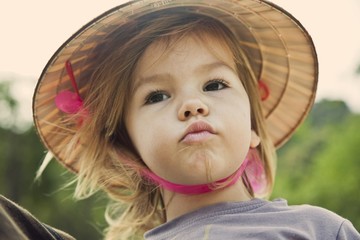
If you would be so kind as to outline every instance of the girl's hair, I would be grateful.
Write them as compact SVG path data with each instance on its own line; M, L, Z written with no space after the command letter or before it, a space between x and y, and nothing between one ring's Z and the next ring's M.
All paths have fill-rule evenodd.
M75 152L71 151L78 143L86 146L78 157L80 164L75 193L75 197L80 198L88 197L100 189L105 190L113 201L109 206L106 214L109 227L106 232L106 239L135 239L146 231L166 221L164 205L159 188L142 177L141 170L146 167L132 143L127 132L124 121L132 88L134 71L140 58L147 47L155 41L162 41L170 46L173 42L188 36L197 37L211 50L209 39L216 40L232 52L239 76L249 97L251 106L251 119L252 129L261 137L261 143L257 149L263 162L268 184L268 194L272 190L275 168L275 153L273 145L265 129L265 122L260 104L257 81L249 63L236 38L228 28L220 22L209 17L189 12L179 8L148 14L140 17L136 20L130 20L122 26L108 35L89 57L87 64L91 65L92 72L83 73L79 78L88 78L90 82L85 93L84 105L88 112L88 116L80 126L73 139L67 146L69 159L73 159ZM248 187L249 192L252 193L252 188Z

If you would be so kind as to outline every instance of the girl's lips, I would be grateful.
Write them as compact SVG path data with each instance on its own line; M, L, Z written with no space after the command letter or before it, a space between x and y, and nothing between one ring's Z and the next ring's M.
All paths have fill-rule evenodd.
M183 138L182 142L190 144L193 143L197 143L202 142L209 138L209 137L213 134L207 131L201 131L203 132L190 133L185 136L185 138Z
M188 143L196 143L201 142L207 139L212 135L215 134L215 130L213 129L211 125L203 121L197 121L193 123L186 129L185 133L181 139L181 142Z

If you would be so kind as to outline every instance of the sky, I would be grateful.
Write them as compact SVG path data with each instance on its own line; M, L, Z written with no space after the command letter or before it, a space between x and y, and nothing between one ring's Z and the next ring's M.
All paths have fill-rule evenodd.
M100 1L88 0L65 0L59 1L37 0L28 1L24 0L14 0L10 1L0 0L0 79L19 79L14 83L13 94L20 102L20 114L25 118L31 120L31 100L36 81L47 62L60 45L82 26L105 11L125 1L113 0ZM360 63L360 0L352 0L334 1L318 0L273 0L272 2L284 8L302 23L312 37L318 53L320 70L317 96L316 100L318 101L324 98L345 100L353 111L360 112L360 75L355 73Z

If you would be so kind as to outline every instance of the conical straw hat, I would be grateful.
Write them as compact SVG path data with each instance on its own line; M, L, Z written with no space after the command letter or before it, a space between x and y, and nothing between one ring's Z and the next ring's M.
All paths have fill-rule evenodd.
M263 112L271 138L275 146L279 147L288 140L295 130L302 122L308 113L314 102L318 76L318 65L316 52L311 38L302 25L291 15L283 9L270 2L257 0L169 0L165 1L149 0L139 0L129 2L109 10L87 24L67 40L55 53L45 67L39 79L33 98L33 113L35 124L41 139L45 145L54 155L61 162L68 168L74 171L78 169L76 159L64 159L64 149L58 147L71 140L76 128L69 131L69 126L63 126L62 118L65 114L56 107L54 99L61 90L71 89L71 81L64 67L64 63L69 60L73 63L75 79L87 72L86 58L99 43L113 30L120 27L127 22L144 14L169 8L180 7L189 7L189 10L215 18L225 24L239 38L239 44L245 52L255 72L256 77L266 85L270 93L267 99L262 102ZM86 83L78 83L80 95L85 91ZM81 146L75 150L81 152Z

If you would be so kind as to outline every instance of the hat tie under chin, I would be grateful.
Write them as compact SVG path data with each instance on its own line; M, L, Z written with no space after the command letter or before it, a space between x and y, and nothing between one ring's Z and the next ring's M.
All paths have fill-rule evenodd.
M250 149L249 153L243 162L237 170L229 176L211 183L199 184L193 185L177 184L164 179L154 173L148 169L142 170L143 176L149 180L162 188L172 192L188 195L192 195L208 193L216 190L225 188L234 185L246 172L245 184L250 185L254 192L254 193L259 194L263 193L266 189L267 184L263 165L254 149Z

